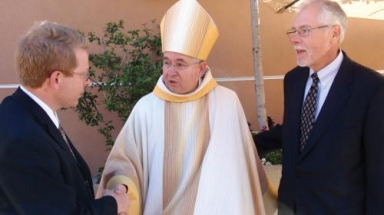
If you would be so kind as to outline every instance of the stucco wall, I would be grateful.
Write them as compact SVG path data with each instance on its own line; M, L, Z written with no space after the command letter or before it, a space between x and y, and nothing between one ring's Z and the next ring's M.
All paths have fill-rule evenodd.
M165 11L177 0L115 0L111 1L99 0L33 0L0 0L0 7L0 65L0 101L15 90L13 89L3 89L1 86L18 83L13 64L13 53L18 40L23 33L27 31L34 21L45 20L52 20L87 32L91 31L100 32L105 23L122 19L126 22L126 28L140 28L141 24L148 23L153 19L160 21ZM252 42L249 0L222 0L218 1L206 0L200 0L200 2L212 16L220 30L220 36L208 59L208 63L213 71L213 76L222 80L221 84L235 90L238 94L245 110L247 118L251 123L253 129L257 129L256 109L254 81L227 81L234 77L250 77L254 76L252 60ZM282 79L274 77L283 75L291 68L295 66L295 60L292 48L284 32L291 26L294 14L275 14L265 3L260 3L262 61L264 75L272 79L265 80L266 102L267 112L278 124L282 120ZM362 63L375 69L384 69L383 55L384 51L384 25L382 21L350 19L349 31L343 46L349 56ZM83 122L78 121L76 113L70 109L59 113L63 125L72 140L88 162L93 173L96 173L98 167L103 165L108 154L105 150L103 137L97 133L96 128L87 127ZM116 125L116 135L122 125Z

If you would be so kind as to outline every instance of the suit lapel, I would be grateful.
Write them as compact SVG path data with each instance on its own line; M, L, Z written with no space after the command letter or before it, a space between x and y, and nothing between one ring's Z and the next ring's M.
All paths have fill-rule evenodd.
M307 68L303 68L299 73L299 75L295 81L294 79L295 82L292 94L296 97L292 98L294 99L293 110L295 110L295 115L299 116L298 120L297 122L300 127L300 121L301 111L302 109L304 96L306 83L309 76L309 69Z
M287 137L289 137L289 142L296 143L294 149L290 143L290 147L286 149L293 153L298 159L299 153L300 127L301 112L303 103L303 99L306 85L309 74L309 68L296 67L295 75L291 77L285 84L289 86L284 89L286 94L292 98L287 97L285 98L287 103L284 105L290 109L285 110L285 117L284 124L288 124L290 126L284 126L285 132L284 132Z
M344 59L336 76L330 90L319 114L317 118L312 131L305 147L301 153L300 158L301 159L314 147L320 138L326 131L330 126L332 122L336 119L338 114L342 109L350 94L348 87L353 81L353 75L350 71L351 60L344 53Z
M82 157L73 145L68 137L67 138L71 146L76 158L78 162L77 163L70 151L68 151L67 146L59 130L45 111L31 98L26 94L25 94L19 87L13 95L12 95L15 100L22 105L31 112L35 119L47 132L55 141L51 144L57 144L67 153L70 158L77 166L82 175L90 194L90 196L93 200L94 194L92 184L91 174L89 169L86 163Z
M15 100L22 105L28 110L31 112L34 117L35 121L39 122L39 123L55 141L55 143L59 143L60 147L62 147L65 152L69 153L65 142L60 132L45 111L31 98L26 94L25 94L19 87L13 95L12 95Z
M68 138L67 138L72 149L77 162L76 162L82 174L85 181L85 184L89 192L91 197L94 197L93 182L92 183L91 173L89 168L85 161L81 155L73 145L70 139Z

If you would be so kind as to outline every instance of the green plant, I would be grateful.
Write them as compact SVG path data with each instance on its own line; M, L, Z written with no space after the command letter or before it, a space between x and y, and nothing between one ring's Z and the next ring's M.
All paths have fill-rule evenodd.
M281 164L282 162L282 149L277 149L275 150L270 152L265 155L265 157L266 161L267 161L274 165L277 164Z
M281 149L277 149L270 151L262 151L259 149L258 148L259 157L261 158L262 162L264 165L268 165L272 164L273 165L278 164L282 164L282 149L280 148ZM267 120L269 129L270 129L276 126L281 126L278 124L276 124L270 116L267 116ZM253 139L255 142L255 138L256 136L259 132L252 132ZM265 132L266 130L267 129L262 129L260 132ZM250 125L249 122L248 125Z
M105 137L107 149L113 147L114 141L111 133L114 128L112 120L108 119L102 111L104 109L110 112L117 113L118 118L123 122L127 119L136 102L143 96L152 91L162 71L161 52L161 42L157 27L156 32L143 23L143 29L130 30L124 31L124 23L121 19L120 21L107 23L102 36L98 36L91 31L87 35L91 44L96 44L98 48L102 50L100 53L90 53L90 77L93 83L91 87L86 90L76 109L79 115L79 119L91 126L99 126L98 131ZM154 27L155 20L151 23ZM101 104L104 107L100 108Z

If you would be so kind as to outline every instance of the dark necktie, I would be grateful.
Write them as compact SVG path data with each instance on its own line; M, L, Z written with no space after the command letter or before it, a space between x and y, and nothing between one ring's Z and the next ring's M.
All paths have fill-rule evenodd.
M313 73L311 76L312 80L312 84L308 92L304 102L302 111L301 120L300 151L302 151L303 150L306 144L306 142L310 134L313 127L315 121L316 109L316 105L318 89L318 85L319 79L317 73Z
M70 145L64 130L63 129L59 124L59 128L58 128L63 138L65 143L66 143L66 147L69 152L70 152L75 159L76 161L76 158Z

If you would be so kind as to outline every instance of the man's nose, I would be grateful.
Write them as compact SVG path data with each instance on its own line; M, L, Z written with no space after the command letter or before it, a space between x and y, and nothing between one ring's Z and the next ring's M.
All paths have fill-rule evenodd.
M85 82L84 85L87 86L91 86L92 82L89 77Z
M295 33L289 34L288 39L289 37L289 41L293 44L297 44L300 43L301 39L301 38L296 31Z
M170 67L165 69L168 74L172 75L177 74L177 69L174 67L176 67L173 63Z

